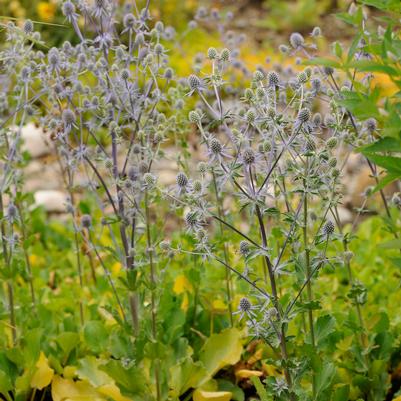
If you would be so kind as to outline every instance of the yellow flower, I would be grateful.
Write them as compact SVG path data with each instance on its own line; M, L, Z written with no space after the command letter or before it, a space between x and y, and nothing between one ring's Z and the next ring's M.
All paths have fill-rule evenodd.
M175 294L180 294L187 291L192 293L193 289L192 285L188 280L185 275L181 274L182 275L177 276L174 283L173 290Z
M56 6L47 2L42 1L38 3L37 9L37 13L41 20L46 21L51 21L53 18L55 14L56 10Z
M35 266L39 264L38 263L39 257L37 255L33 254L32 254L30 255L29 256L29 261L31 265L31 266Z
M122 266L120 262L116 262L111 266L111 270L114 276L118 276L122 270Z
M186 277L187 276L183 275L183 274L176 277L173 288L174 293L178 295L184 293L182 302L181 307L182 310L187 311L189 305L189 301L188 292L193 292L193 287L192 285Z

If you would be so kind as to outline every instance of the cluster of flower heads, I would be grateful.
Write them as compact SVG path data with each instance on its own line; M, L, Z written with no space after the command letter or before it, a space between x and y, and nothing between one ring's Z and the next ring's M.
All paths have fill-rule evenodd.
M266 195L271 184L267 182L257 189L258 180L269 172L279 156L276 171L283 175L298 168L292 156L309 158L312 154L319 157L319 166L314 166L325 174L319 177L324 180L324 190L329 190L340 174L336 156L332 154L341 142L350 140L349 126L343 110L337 106L333 98L334 93L327 75L323 73L317 68L307 68L297 73L289 69L282 71L266 71L259 69L254 73L251 86L244 91L239 101L234 102L230 98L230 107L225 110L222 97L226 95L223 75L230 63L229 51L224 49L219 53L213 48L208 50L208 57L213 65L213 73L202 79L194 74L188 77L189 94L198 94L201 100L198 108L189 113L189 120L196 125L206 149L206 160L201 165L202 170L213 170L218 179L219 186L229 182L234 182L237 175L242 177L245 191L257 199ZM313 108L323 97L330 106L330 111L323 117L318 113L313 113ZM219 128L208 129L212 124L213 120L219 120ZM240 198L249 196L239 193ZM228 57L222 57L227 52Z
M151 20L149 11L126 7L118 21L114 3L107 0L97 0L92 3L67 0L61 7L66 20L73 25L78 41L76 46L66 41L61 48L51 48L47 55L33 46L42 42L31 20L20 28L11 23L7 25L7 41L13 44L1 52L9 75L19 78L12 90L17 99L16 110L23 111L23 120L35 116L57 144L60 155L70 173L69 185L74 186L74 170L84 167L88 174L88 185L93 189L100 187L107 192L107 202L128 227L140 213L138 209L144 192L155 187L157 179L150 169L176 116L165 116L168 102L176 109L182 109L184 101L179 96L181 83L175 84L174 72L169 66L164 41L174 39L174 30ZM205 151L203 161L198 163L197 178L189 178L186 172L179 172L172 193L179 203L189 206L185 219L189 230L195 233L204 250L209 239L204 230L213 208L212 192L220 199L228 196L238 200L241 207L249 207L252 214L259 206L263 213L273 208L295 214L292 198L305 190L311 198L319 197L331 205L339 201L341 166L339 162L345 147L372 137L378 126L373 118L361 123L349 120L346 111L335 102L341 91L352 90L350 81L338 85L333 68L308 67L296 70L278 65L268 69L260 67L254 72L249 87L241 92L230 83L232 69L242 68L238 47L245 38L226 29L232 16L200 8L190 26L216 21L227 47L222 49L211 48L195 61L194 73L187 78L187 95L198 97L197 108L189 113L189 121L196 126ZM308 55L316 48L313 40L321 35L320 28L315 28L307 41L300 33L291 34L289 44L279 47L284 53ZM84 37L78 21L80 15L84 16L90 37ZM320 226L322 236L333 234L334 229L329 222ZM212 66L210 74L198 74L205 62ZM117 165L120 150L126 150L123 167ZM0 100L1 110L8 108L8 99L4 95ZM360 127L361 136L356 139L353 124ZM324 116L314 111L322 104L325 110ZM327 218L327 211L321 210L318 216ZM243 244L241 254L248 255ZM87 86L87 79L95 83ZM17 134L15 148L20 140ZM42 116L43 104L47 109Z
M75 31L77 44L66 42L59 48L50 48L46 54L39 49L43 43L32 21L26 21L21 28L9 22L6 27L7 43L1 54L8 77L10 94L0 98L0 116L6 122L21 121L20 126L33 119L41 124L56 147L65 172L68 192L75 191L77 171L87 176L87 180L78 185L87 185L90 190L99 191L98 201L100 209L113 211L124 226L127 232L122 240L123 253L128 255L129 249L136 245L126 238L137 238L133 232L144 217L141 210L144 193L155 188L158 179L152 172L152 165L159 156L161 146L177 117L170 112L174 105L178 108L179 88L174 71L169 65L166 43L175 37L174 29L151 19L148 7L138 11L133 5L124 7L123 14L113 1L97 0L93 2L67 0L62 5L62 12ZM17 161L21 134L19 129L11 146L9 162ZM84 228L90 228L87 217L81 222ZM74 206L70 198L69 211L74 214ZM17 100L11 105L7 104L12 96ZM85 29L81 26L82 16L85 23ZM11 166L6 174L13 174ZM14 119L8 116L14 112Z
M197 99L196 107L189 112L188 119L196 131L203 151L196 167L178 173L175 186L167 193L178 208L182 207L186 227L195 240L197 253L226 269L227 302L231 312L232 292L236 292L236 280L247 281L250 289L249 296L240 299L237 314L246 321L250 334L264 339L268 344L281 349L282 359L286 358L286 326L297 316L296 307L302 294L308 289L307 300L313 301L312 283L323 268L349 265L353 253L347 250L330 258L327 254L328 244L342 237L341 223L338 210L344 192L342 173L347 160L354 147L373 142L378 128L376 120L357 121L341 104L342 97L353 90L354 82L345 80L331 67L301 67L301 59L297 60L298 67L275 65L268 68L261 66L251 76L250 84L243 90L243 78L239 78L242 85L233 86L231 80L240 62L239 51L228 44L224 49L209 48L205 55L197 57L193 73L187 79L188 95ZM320 28L314 28L308 40L297 32L290 36L288 45L279 46L284 54L301 56L312 62L316 48L315 39L322 35ZM280 304L277 283L280 276L286 276L297 290L289 293L290 300L285 308ZM284 370L285 380L277 380L273 386L276 394L289 393L291 386L291 375L298 375L295 361L293 370ZM354 303L363 304L366 300L366 292L361 284L354 282L350 296ZM355 58L368 57L362 42ZM233 255L228 254L231 242L238 251ZM369 85L370 73L361 79L363 84ZM310 321L313 329L313 312L310 310ZM395 195L394 202L399 204L399 196ZM249 76L248 70L244 69L245 77Z
M299 249L308 248L315 272L327 265L333 266L345 262L340 258L328 259L325 253L326 245L336 236L336 226L341 224L336 211L342 199L343 188L341 177L345 162L353 147L372 139L378 125L373 118L363 122L356 121L339 103L343 92L352 90L352 83L341 79L331 67L284 67L277 65L270 68L260 67L254 72L249 86L241 92L231 90L229 79L238 55L233 59L231 50L210 48L202 59L208 60L210 74L199 69L201 64L196 64L194 73L187 78L188 95L198 98L197 107L189 113L188 119L195 127L204 151L196 170L182 171L176 176L176 185L169 194L184 211L185 224L197 242L197 250L218 261L222 261L215 237L221 235L221 223L232 237L239 237L238 253L243 257L243 269L235 269L239 278L255 283L261 281L261 273L252 266L256 257L268 258L272 275L289 275L301 257ZM254 288L251 293L258 301L254 304L246 297L239 304L240 317L247 317L250 328L256 335L268 338L276 336L283 322L291 316L290 311L278 310L266 279L266 287L262 286L263 293ZM261 239L249 239L239 228L239 221L245 219L251 227L258 224L258 218L266 219L281 232L284 238L277 252ZM300 33L291 34L288 45L280 46L283 52L291 55L299 54L310 60L316 47L314 40L322 34L320 28L315 28L307 41ZM304 228L313 237L307 245L303 243ZM302 207L305 202L309 203L307 211ZM225 207L227 198L232 206ZM266 230L262 225L259 230Z

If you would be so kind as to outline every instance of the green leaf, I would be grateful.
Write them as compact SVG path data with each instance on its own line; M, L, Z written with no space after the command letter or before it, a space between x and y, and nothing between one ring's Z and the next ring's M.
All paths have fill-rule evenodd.
M120 361L114 360L110 360L107 364L99 366L99 369L103 371L114 380L120 389L123 394L129 396L139 396L149 390L146 383L146 379L141 369L141 368L135 366L125 367L122 365Z
M401 269L401 258L390 258L390 261L396 266Z
M349 14L348 12L340 13L336 14L336 17L342 21L348 24L356 26L360 25L360 24L362 20L362 16L359 8L357 13L356 13L353 15Z
M348 400L349 396L350 389L349 385L343 385L339 387L338 387L334 390L333 395L331 399L333 401L341 401Z
M168 350L168 347L162 343L158 342L148 341L144 348L144 355L150 359L150 360L161 359L165 358L167 354Z
M328 335L332 333L335 329L335 322L336 324L334 317L333 317L329 315L325 315L318 318L316 322L315 329L315 335L316 343L318 346L325 340Z
M354 386L358 386L360 388L364 391L367 391L370 385L370 382L368 378L362 375L358 374L354 376L353 375L352 383Z
M100 352L106 348L108 343L108 333L104 326L103 322L97 321L90 321L85 324L84 331L84 338L86 343L91 350L96 353Z
M401 249L401 239L394 239L384 243L378 244L378 248L385 249Z
M0 354L0 371L4 372L8 378L12 381L15 380L15 379L18 374L18 368L19 367L16 367L21 365L18 363L16 364L11 361L5 354L1 353ZM21 359L21 363L23 364L22 357Z
M387 174L384 178L380 180L378 184L373 188L372 193L372 194L377 192L394 181L401 178L401 174Z
M261 401L271 401L271 399L268 395L266 390L258 377L253 376L253 377L250 378L252 382L256 389L257 393L260 398Z
M0 393L4 395L13 389L13 385L11 382L10 378L4 371L0 370Z
M353 114L357 116L362 119L373 117L378 118L379 116L379 112L376 103L375 93L369 96L354 92L342 92L342 98L337 101Z
M390 103L388 107L388 115L385 120L382 132L382 135L388 137L393 137L399 140L400 140L401 136L401 120L399 111L396 106L395 107L393 103Z
M392 182L401 177L401 158L389 156L383 156L374 154L380 152L401 152L401 141L392 137L384 137L374 143L358 149L362 153L370 160L378 165L387 169L389 173L377 184L373 190L373 194Z
M358 151L362 152L364 154L380 152L401 152L401 141L391 137L384 137L373 143L358 149Z
M77 371L78 377L83 380L87 380L92 386L98 387L112 382L111 378L104 372L99 369L100 362L93 356L88 356L78 361Z
M269 207L271 208L267 208L263 210L263 214L265 215L272 216L276 216L280 214L280 211L275 207Z
M334 60L325 58L317 57L310 59L302 63L305 65L319 65L323 66L330 67L337 69L341 67L341 64L338 62Z
M129 356L132 352L132 344L124 333L112 332L109 338L109 350L114 358L118 359Z
M374 7L383 11L401 12L401 5L399 1L397 0L361 0L362 3L366 5Z
M79 207L80 211L84 214L90 214L90 206L88 202L81 200L79 203Z
M170 370L169 386L173 394L172 395L178 398L182 394L191 388L196 388L210 379L210 375L209 374L204 367L201 362L194 362L189 356L185 360L171 367Z
M381 156L373 154L368 153L365 155L369 158L368 159L372 161L379 166L385 168L389 173L396 174L401 174L401 158L390 156Z
M78 345L79 341L79 336L77 333L71 332L64 332L59 335L56 339L56 341L58 344L62 349L64 351L65 357L68 357L71 351Z
M26 334L25 341L26 346L24 348L24 358L28 366L33 367L36 363L39 358L40 354L40 347L43 330L42 328L38 328L30 331Z
M297 312L306 312L310 310L316 310L321 309L321 306L319 301L313 300L315 301L305 302L297 302L296 304L296 308Z
M243 401L245 400L245 396L244 392L241 388L230 381L223 379L219 379L217 380L218 386L218 390L221 391L227 391L232 393L232 400L237 401Z
M334 50L337 57L341 59L343 51L341 44L337 41L334 44Z
M373 329L374 332L379 333L388 331L390 324L389 319L386 313L382 312L380 314L380 319L376 324Z
M336 372L335 365L326 361L321 365L321 369L319 369L315 377L316 381L316 396L315 400L321 400L325 398L321 395L332 385Z
M386 74L390 76L398 76L400 75L400 71L388 65L382 64L369 60L358 60L347 64L348 69L349 68L355 68L360 71L367 72L375 72L382 73Z

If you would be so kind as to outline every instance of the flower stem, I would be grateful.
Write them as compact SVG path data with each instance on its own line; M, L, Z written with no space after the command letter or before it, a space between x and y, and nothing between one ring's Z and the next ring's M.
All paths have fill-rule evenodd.
M73 182L73 177L71 172L68 172L68 190L70 198L71 205L72 207L71 212L71 216L73 225L74 233L74 243L75 247L77 268L81 293L79 298L80 320L81 326L83 326L85 322L84 316L84 312L82 299L83 293L83 274L80 253L80 247L78 233L77 222L77 218L74 207L74 203Z
M27 239L27 232L24 219L23 218L22 210L21 205L18 203L16 204L20 218L21 224L21 229L23 245L23 250L25 261L27 271L28 279L30 290L32 302L34 309L36 306L36 298L34 289L33 278L32 270L28 252L25 243Z
M154 263L153 258L153 247L150 229L151 222L150 219L150 214L149 205L148 192L149 191L145 190L145 195L144 200L145 204L146 224L146 231L147 247L149 258L150 270L151 292L151 309L152 329L152 333L153 341L157 343L157 319L156 292L157 287L156 272ZM157 401L161 401L160 376L160 361L156 357L155 361L155 378Z
M305 254L305 260L307 278L312 276L310 260L310 253L308 235L308 198L307 177L309 170L309 161L308 157L306 163L305 176L303 182L304 189L305 193L304 200L304 211L303 234ZM308 317L310 332L311 342L314 354L317 354L316 347L314 329L314 323L313 312L311 308L308 308ZM308 279L307 286L307 296L308 302L310 305L313 300L312 281ZM316 385L315 372L312 372L312 385L313 399L316 395Z
M281 317L280 307L276 283L275 277L272 264L268 256L264 255L265 260L267 265L272 293L272 300L275 308L280 317ZM262 244L263 248L267 249L267 237L262 215L259 205L256 205L256 214L259 225L262 240ZM288 360L288 356L284 325L282 323L279 338L280 345L281 355L282 360L286 363ZM284 374L290 393L290 399L295 401L295 397L291 391L292 384L292 380L291 375L289 370L285 365L284 370Z
M230 270L226 267L225 271L226 291L228 307L231 327L234 325L233 318L232 304L231 283L231 274ZM224 235L224 229L223 225L221 221L223 217L222 206L222 202L220 197L219 197L216 179L214 171L212 171L214 188L217 204L220 232L222 239ZM225 241L223 246L224 252L224 260L227 265L229 264L227 245Z
M17 337L16 324L15 314L14 295L13 284L11 280L7 280L8 304L9 302L10 323L11 331L12 335L13 345L16 344ZM0 191L0 222L1 220L0 228L1 236L2 240L3 256L5 264L4 265L9 274L10 268L10 259L6 243L6 231L5 224L3 216L4 216L4 210L3 197Z
M87 240L94 251L97 258L103 269L111 287L114 295L119 306L124 322L126 322L126 318L124 310L116 288L115 286L109 270L106 266L104 262L96 248L95 244L93 242L92 236L89 230L88 231L88 235Z
M12 281L10 280L8 281L7 282L7 286L9 303L10 315L10 324L12 333L13 345L15 345L17 341L16 321L15 314L14 294L14 290Z

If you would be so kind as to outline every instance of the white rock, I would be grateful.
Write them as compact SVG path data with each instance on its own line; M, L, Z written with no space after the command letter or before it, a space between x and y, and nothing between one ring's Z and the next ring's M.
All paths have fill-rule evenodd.
M165 185L167 186L175 184L177 172L172 170L162 170L156 172L158 178L158 182L163 185Z
M40 127L36 127L33 123L29 123L23 127L21 131L22 142L22 150L28 152L34 158L40 157L50 153L51 150L46 141L46 137L44 132Z
M56 212L60 213L66 211L67 195L61 191L53 190L41 190L35 192L34 195L35 204L38 206L43 206L47 212Z
M338 213L340 221L342 224L346 224L352 222L353 220L353 215L351 211L345 207L339 206L337 210L338 210Z
M59 165L56 163L43 163L43 160L37 159L29 162L27 166L24 170L25 179L24 188L25 192L35 192L41 190L60 190L63 186L63 181Z

